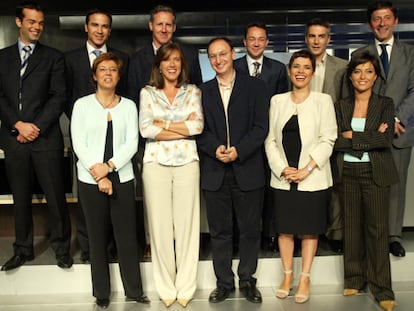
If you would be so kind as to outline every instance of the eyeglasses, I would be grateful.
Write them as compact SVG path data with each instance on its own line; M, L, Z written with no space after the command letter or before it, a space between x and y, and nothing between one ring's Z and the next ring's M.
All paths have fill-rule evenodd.
M118 68L114 67L108 67L110 68L104 67L98 67L97 69L99 73L105 73L109 71L111 73L117 73L119 71Z

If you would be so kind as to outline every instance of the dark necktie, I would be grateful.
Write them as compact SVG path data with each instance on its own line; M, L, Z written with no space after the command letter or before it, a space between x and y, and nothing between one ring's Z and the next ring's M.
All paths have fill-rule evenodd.
M388 76L389 66L389 62L388 53L386 48L388 44L380 44L381 49L382 51L381 56L380 56L383 67L386 77Z
M22 48L24 52L21 62L20 75L20 76L24 76L23 75L26 69L28 62L29 56L30 58L31 47L29 46L25 46Z
M259 69L261 64L258 62L254 62L253 65L254 65L254 69L253 76L259 78L260 78L261 73L260 73Z

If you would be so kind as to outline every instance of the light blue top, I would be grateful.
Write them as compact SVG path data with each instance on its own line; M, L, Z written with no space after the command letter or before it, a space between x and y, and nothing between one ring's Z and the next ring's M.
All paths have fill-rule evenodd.
M351 123L351 127L353 131L358 132L363 132L365 127L366 118L352 118ZM369 156L368 152L364 152L360 160L359 158L358 158L351 155L352 154L346 153L344 155L344 161L347 162L370 162Z

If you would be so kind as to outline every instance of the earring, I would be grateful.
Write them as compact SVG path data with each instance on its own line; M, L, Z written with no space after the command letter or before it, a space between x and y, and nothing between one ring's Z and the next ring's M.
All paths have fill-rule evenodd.
M162 70L160 68L159 72L162 76Z

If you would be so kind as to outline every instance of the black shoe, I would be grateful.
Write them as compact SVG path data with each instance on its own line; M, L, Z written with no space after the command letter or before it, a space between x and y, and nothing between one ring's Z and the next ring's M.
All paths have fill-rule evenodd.
M89 263L90 259L89 252L87 251L82 251L81 253L80 260L84 263Z
M23 265L26 261L30 261L34 259L34 256L32 255L28 256L22 255L15 255L12 257L2 266L1 271L6 271L14 269L19 267Z
M146 304L150 304L151 301L150 300L146 295L142 294L141 296L136 298L132 298L128 297L127 300L132 300L137 302L138 303Z
M403 246L402 246L400 242L396 241L392 242L391 242L389 246L390 250L389 250L391 254L397 257L405 257L405 250Z
M209 302L212 303L218 303L223 301L229 297L230 291L230 290L220 286L218 287L212 291L209 297Z
M68 254L64 254L66 255L62 255L56 256L57 262L57 264L59 267L64 269L71 268L73 264L73 260L71 256Z
M333 252L340 254L344 253L343 252L343 241L341 240L330 240L329 238L328 242L329 246Z
M109 306L110 300L107 298L99 299L98 297L96 300L96 304L100 307L104 309L105 309Z
M262 303L262 297L260 292L256 287L256 285L251 282L247 282L245 285L245 286L240 288L240 292L244 295L247 300L253 303Z

